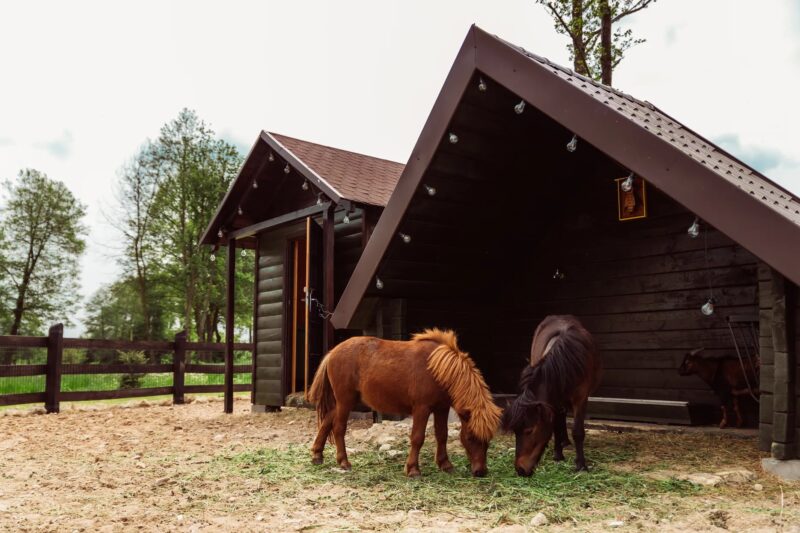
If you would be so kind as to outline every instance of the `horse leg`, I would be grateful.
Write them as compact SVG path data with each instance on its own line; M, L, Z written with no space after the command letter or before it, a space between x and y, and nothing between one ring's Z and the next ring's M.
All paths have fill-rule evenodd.
M740 412L739 396L733 393L732 397L732 401L734 412L736 416L736 427L740 429L743 425L743 421L741 411Z
M728 424L727 415L728 415L726 406L724 403L721 407L722 417L719 427L720 429L724 429Z
M584 452L585 430L584 423L587 407L588 399L584 399L582 402L575 406L574 411L574 417L572 431L572 435L575 445L576 452L575 465L577 471L588 470L586 464Z
M435 434L437 442L436 459L436 463L441 470L449 473L453 471L453 466L449 459L447 451L447 446L448 430L447 421L449 412L449 408L445 408L434 411L434 422Z
M317 436L312 446L312 464L322 464L323 460L323 449L333 427L335 412L335 410L329 412L321 422Z
M348 461L344 438L346 432L349 413L355 405L356 401L355 397L342 399L337 398L335 414L333 418L333 430L334 440L337 449L336 458L337 462L342 469L347 470L351 470L351 465Z
M410 449L405 469L407 477L417 477L421 475L418 462L419 458L419 452L424 442L426 427L430 413L430 409L426 406L416 406L412 412L413 421L412 425L410 441Z
M554 423L554 461L563 461L565 458L563 452L564 445L569 445L569 442L567 434L566 415L566 411L557 414Z

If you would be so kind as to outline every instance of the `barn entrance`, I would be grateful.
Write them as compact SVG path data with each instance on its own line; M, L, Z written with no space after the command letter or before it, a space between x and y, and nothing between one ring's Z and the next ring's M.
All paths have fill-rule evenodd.
M305 235L287 241L287 255L290 259L290 281L291 293L287 295L287 307L290 311L284 324L285 336L289 343L290 349L285 351L287 359L284 366L290 375L287 381L290 385L287 393L303 393L308 389L322 355L322 344L323 326L318 303L322 296L321 284L322 280L322 228L309 216L305 222Z

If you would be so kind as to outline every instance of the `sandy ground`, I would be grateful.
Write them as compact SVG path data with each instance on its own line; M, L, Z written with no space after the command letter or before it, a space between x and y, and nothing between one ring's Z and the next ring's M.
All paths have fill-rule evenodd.
M315 433L314 413L303 409L284 409L282 413L252 415L248 399L237 399L233 416L223 415L221 402L201 398L188 405L176 406L140 402L111 406L82 406L53 416L0 410L0 531L183 531L400 530L419 531L496 530L510 533L535 529L529 525L499 526L494 518L464 518L413 511L383 515L344 509L335 503L338 494L348 489L340 487L310 487L308 493L284 499L269 498L274 489L253 478L228 474L208 477L208 465L221 455L291 444L307 444ZM756 477L745 482L739 489L707 494L697 500L696 509L677 518L672 524L655 524L626 517L624 525L603 522L581 527L585 530L725 530L800 531L784 516L778 494L783 492L786 517L796 516L800 487L783 484L760 471L757 455L750 454L749 464L740 465L754 472ZM365 420L352 422L354 449L376 434ZM712 510L717 500L728 498L724 520L715 520ZM775 505L776 513L751 513L751 507ZM557 530L569 529L569 523L544 526ZM403 425L383 425L405 432Z

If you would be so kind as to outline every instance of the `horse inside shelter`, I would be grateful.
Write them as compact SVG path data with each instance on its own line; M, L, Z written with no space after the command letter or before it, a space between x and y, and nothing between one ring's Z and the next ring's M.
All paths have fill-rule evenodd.
M589 411L596 416L618 419L687 423L719 413L717 397L697 376L683 377L676 372L686 352L703 346L710 357L736 354L726 317L760 315L762 366L768 372L773 360L773 333L796 320L794 293L800 276L800 259L785 252L800 235L798 203L790 194L651 105L592 82L473 27L457 59L394 193L332 317L335 326L400 338L429 326L453 328L478 364L494 393L515 394L520 371L528 362L532 331L549 314L576 314L598 340L606 371ZM762 448L776 441L762 405ZM783 341L794 362L796 337L790 332ZM700 311L711 297L714 308L710 315ZM695 237L686 231L698 218L699 231ZM623 189L624 180L633 173L630 194ZM755 196L758 187L766 188L764 199Z

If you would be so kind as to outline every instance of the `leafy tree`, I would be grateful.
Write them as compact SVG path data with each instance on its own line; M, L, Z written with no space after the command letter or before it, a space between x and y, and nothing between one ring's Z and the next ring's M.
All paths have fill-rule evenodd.
M70 311L79 302L78 287L79 259L85 248L84 238L87 230L83 223L85 208L61 182L53 180L37 170L28 169L20 171L17 182L6 181L4 185L7 201L0 214L0 273L0 295L3 299L1 304L0 327L10 335L41 333L45 324L57 320L70 324Z
M657 0L536 0L537 3L543 5L554 20L556 32L569 36L571 42L568 47L575 71L611 86L613 69L621 62L626 51L635 45L645 42L645 39L634 39L631 29L624 30L614 27L624 18L646 8Z

